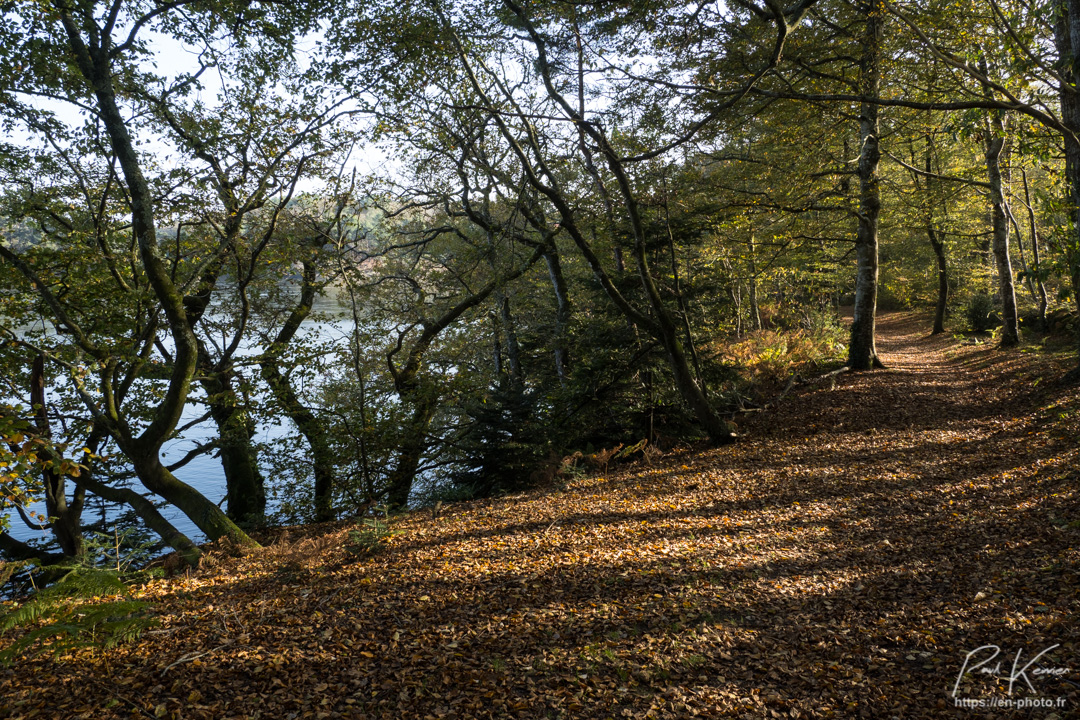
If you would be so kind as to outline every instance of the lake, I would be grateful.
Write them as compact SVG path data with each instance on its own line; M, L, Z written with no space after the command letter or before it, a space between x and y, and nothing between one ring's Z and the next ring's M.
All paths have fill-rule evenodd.
M226 492L223 470L219 459L211 452L197 457L174 473L181 480L197 489L214 503L223 505ZM308 338L314 335L327 340L347 340L352 328L351 316L342 309L336 292L317 297L313 312L336 319L326 322L306 323L300 331ZM216 429L210 420L191 427L181 438L173 439L163 447L162 460L167 465L177 461L195 446L216 436ZM83 516L84 525L103 520L106 527L127 507L110 504L96 497L89 497ZM186 516L175 508L166 504L160 508L162 515L187 536L197 543L204 542L206 538ZM52 535L50 531L30 529L15 513L9 513L10 535L21 541L51 541ZM297 432L291 421L286 419L276 423L259 425L254 439L256 443L273 441ZM202 407L189 404L179 425L182 426L198 417L203 411ZM29 505L28 510L44 514L44 501ZM267 514L271 514L278 509L278 505L268 498ZM136 481L133 486L151 498ZM241 349L239 355L250 354Z

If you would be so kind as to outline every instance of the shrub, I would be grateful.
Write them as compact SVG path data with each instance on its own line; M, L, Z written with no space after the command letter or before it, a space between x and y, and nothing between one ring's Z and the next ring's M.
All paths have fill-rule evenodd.
M438 478L423 495L423 500L419 503L419 507L432 507L439 503L445 504L470 501L477 497L477 490L474 486L467 484L454 484L443 478Z
M514 492L534 484L533 473L546 463L551 452L552 427L543 407L545 400L538 392L528 392L520 387L495 387L487 394L465 408L471 421L467 430L455 443L456 466L449 479L454 486L469 488L466 493L474 497L484 497L503 492Z
M968 324L969 329L975 332L988 332L1001 323L997 313L995 300L989 293L982 291L972 296L965 305L964 316Z

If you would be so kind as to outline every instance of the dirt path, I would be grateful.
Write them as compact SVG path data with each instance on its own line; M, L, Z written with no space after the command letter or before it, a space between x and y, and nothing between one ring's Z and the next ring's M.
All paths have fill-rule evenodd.
M40 659L0 672L0 716L85 717L455 717L588 718L599 717L886 718L1077 717L1080 706L1080 531L1066 523L1080 519L1077 469L1078 392L1054 385L1055 369L1029 354L926 337L925 320L897 313L881 318L879 347L889 370L841 376L836 388L801 387L774 410L744 419L738 445L573 480L563 488L447 507L438 519L421 512L399 523L385 551L367 558L351 554L348 528L279 546L238 561L223 558L201 575L157 583L145 592L160 608L162 629L103 658L85 653L58 663ZM1019 670L1046 648L1038 666L1064 675L1035 675L1033 665L1012 686L975 673L955 686L967 654L987 645L1000 646L1003 676L1020 652ZM1035 709L958 707L958 701L1050 703ZM985 649L968 664L990 657Z
M1080 518L1077 496L1077 393L1055 385L1062 369L1034 361L1027 353L963 344L949 336L929 337L924 317L896 313L879 318L879 349L887 371L844 376L836 390L812 392L792 399L770 417L756 418L748 433L777 439L749 444L744 452L805 469L807 482L790 482L783 467L753 469L745 458L739 464L753 486L771 488L764 503L802 497L829 519L837 540L814 543L822 582L841 584L832 600L830 618L818 614L817 620L835 628L833 662L848 666L847 695L863 717L981 716L957 705L955 699L1052 700L1055 707L1034 713L1046 718L1061 700L1069 712L1056 711L1060 717L1078 717L1077 684L1047 681L993 695L989 678L969 678L952 694L966 654L985 644L1001 647L1005 675L1019 651L1025 662L1050 645L1062 645L1039 662L1045 667L1071 667L1071 683L1080 682L1080 648L1075 613L1079 606L1077 531L1064 526ZM994 708L986 717L1030 716L1031 710ZM793 613L807 608L802 598L786 604ZM990 656L991 650L973 656L972 664ZM810 622L806 632L821 632L822 625Z

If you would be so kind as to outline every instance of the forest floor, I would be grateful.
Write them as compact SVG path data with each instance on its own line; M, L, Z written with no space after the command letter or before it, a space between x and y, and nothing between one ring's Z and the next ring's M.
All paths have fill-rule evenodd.
M564 487L447 506L437 519L424 510L396 521L380 552L363 556L355 525L303 529L243 558L212 551L199 572L153 582L139 590L161 623L138 640L115 649L25 660L0 672L0 716L23 718L482 718L730 717L737 718L1080 718L1080 447L1080 390L1059 384L1065 361L1038 352L1005 351L946 335L930 338L925 316L895 312L879 319L879 347L888 370L838 376L836 384L799 385L777 408L739 418L741 440L735 446L678 454L571 481Z

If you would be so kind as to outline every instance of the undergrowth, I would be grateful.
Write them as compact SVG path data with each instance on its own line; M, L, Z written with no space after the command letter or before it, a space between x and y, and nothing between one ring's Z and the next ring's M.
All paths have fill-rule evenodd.
M23 653L36 654L49 650L56 657L73 650L88 647L107 649L137 637L146 629L156 624L156 620L149 616L150 603L132 598L131 590L116 571L96 568L73 567L55 583L37 592L25 603L17 604L0 621L0 634L26 627L32 628L0 652L0 663L8 664Z
M25 633L0 653L0 664L8 664L24 652L33 655L47 650L58 656L75 649L87 647L106 649L136 638L146 629L157 623L149 616L150 604L133 598L128 582L131 578L157 575L161 570L131 571L134 566L145 563L152 556L153 544L143 533L114 530L113 534L89 533L84 538L84 553L70 565L50 566L40 576L58 578L46 587L39 588L24 602L15 604L0 620L0 635L27 629ZM2 563L0 567L0 584L7 581L13 573L27 563ZM31 565L29 577L33 581L35 570Z
M389 511L384 508L384 515L381 519L377 514L373 517L362 518L354 529L350 531L346 548L351 554L362 557L374 554L382 550L386 541L390 539L395 533L390 527Z
M723 350L723 358L739 367L744 378L752 385L771 385L781 383L791 374L826 364L841 359L846 351L846 346L848 330L838 321L831 318L826 319L816 318L806 326L783 331L771 330L756 331L731 344Z

